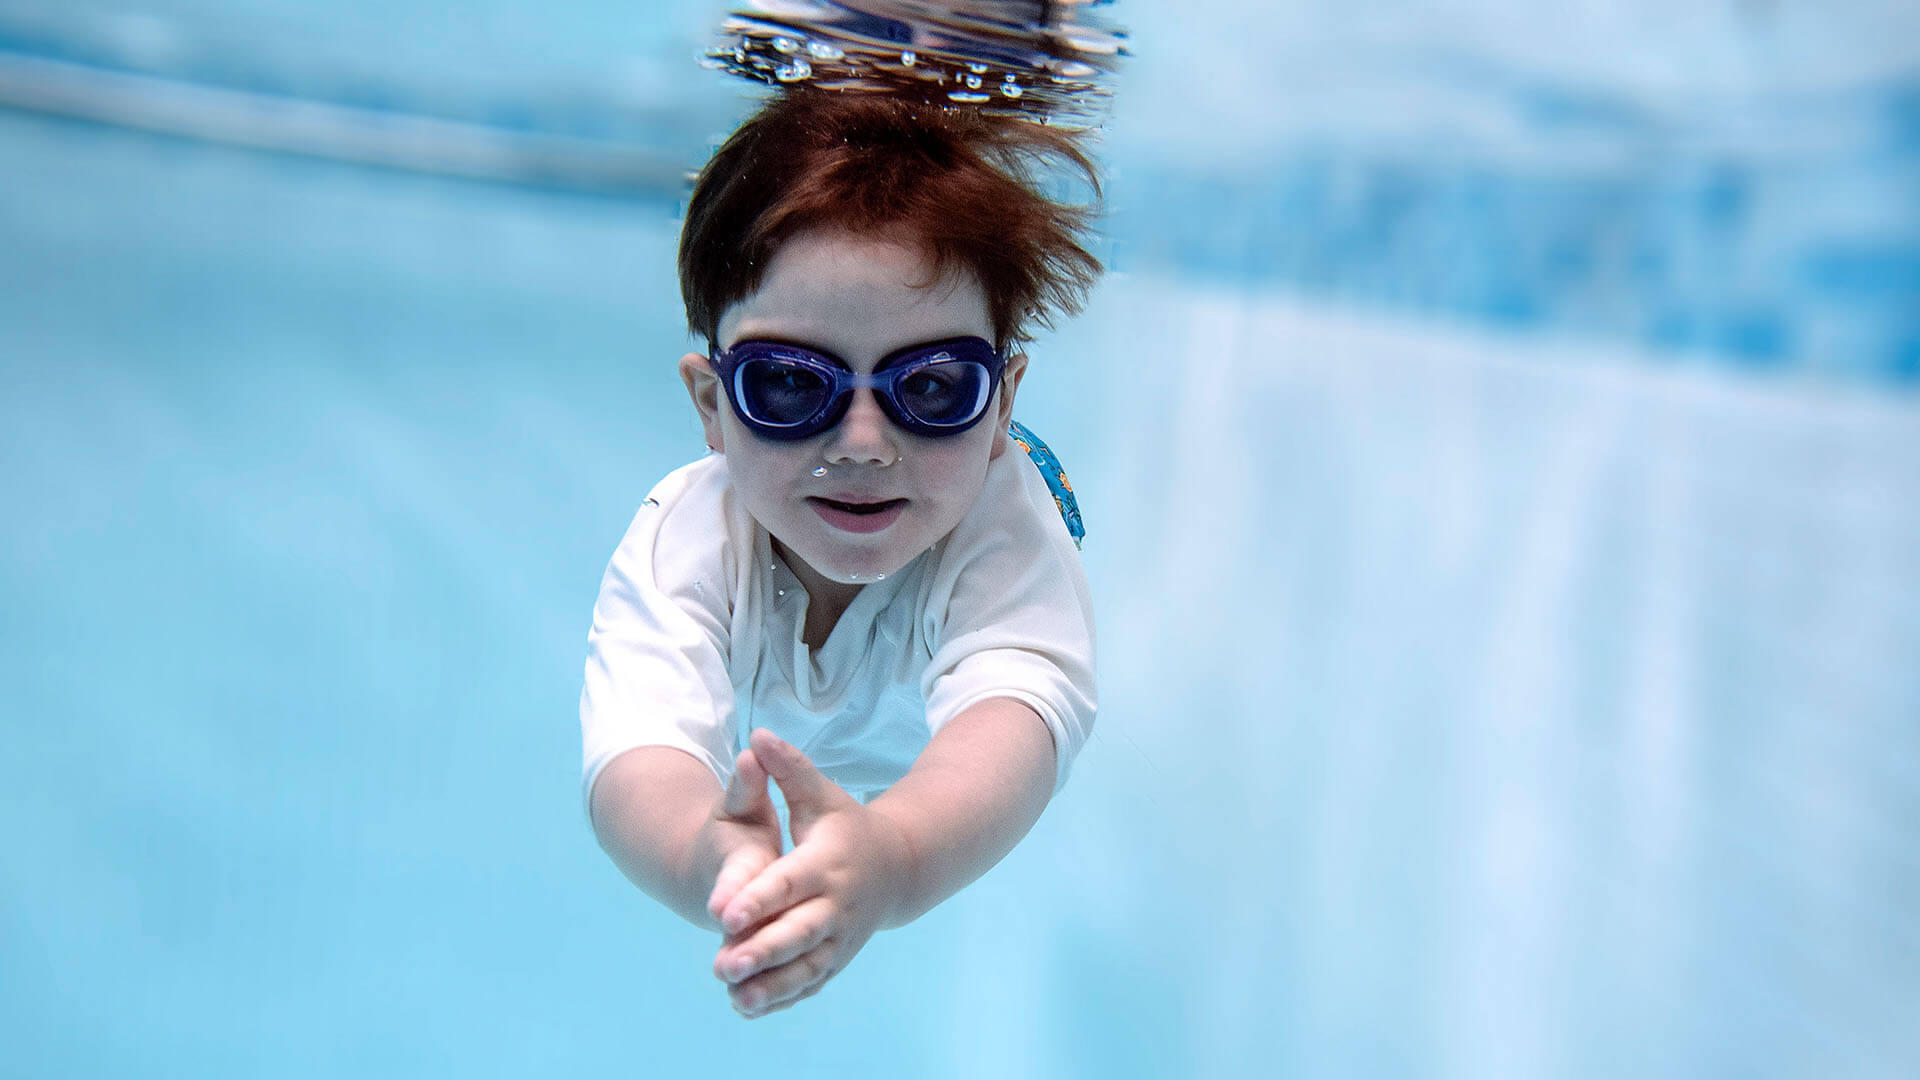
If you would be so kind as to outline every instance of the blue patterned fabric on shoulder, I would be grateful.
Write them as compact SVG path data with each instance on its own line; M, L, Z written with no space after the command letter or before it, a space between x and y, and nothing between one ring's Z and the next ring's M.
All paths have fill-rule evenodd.
M1026 427L1014 420L1009 426L1009 435L1025 451L1036 466L1047 484L1077 549L1081 547L1085 531L1073 489L1058 459L1046 445Z

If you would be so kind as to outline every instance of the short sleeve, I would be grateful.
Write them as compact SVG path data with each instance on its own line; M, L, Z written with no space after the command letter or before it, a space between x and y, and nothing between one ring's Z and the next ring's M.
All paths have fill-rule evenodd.
M593 613L580 706L583 747L583 804L591 823L593 785L603 768L625 750L659 744L681 749L707 765L724 784L731 770L734 699L728 670L731 561L726 525L724 473L716 484L707 460L676 471L659 484L637 513L605 572Z
M1090 734L1097 705L1094 665L1094 630L1090 596L1078 553L1046 484L1026 455L1012 448L991 463L980 503L945 542L929 598L927 639L933 651L921 685L931 732L978 702L1001 696L1023 702L1038 714L1054 738L1057 792L1065 785L1072 763Z

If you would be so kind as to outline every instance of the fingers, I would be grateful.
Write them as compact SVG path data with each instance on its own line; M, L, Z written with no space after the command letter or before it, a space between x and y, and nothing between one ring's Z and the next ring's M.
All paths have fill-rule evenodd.
M743 885L716 914L727 933L737 934L762 921L773 917L800 901L819 895L823 891L818 872L811 866L807 855L797 850L773 861Z
M831 927L832 905L825 898L815 897L792 907L764 926L748 934L730 938L715 957L714 974L727 983L737 985L763 973L790 963L816 948L828 938Z
M817 899L801 905L740 945L722 950L715 972L730 983L729 996L736 1010L751 1018L785 1008L815 993L844 967L842 941L827 934L829 920L826 901ZM744 978L733 978L731 972L755 968Z
M744 1018L751 1019L788 1009L800 1002L817 994L833 976L829 974L797 994L757 1009L746 1007L736 1004L736 1009Z
M730 987L729 996L737 1012L749 1019L784 1010L815 994L841 970L832 958L836 950L836 943L831 940L802 957L747 984Z
M723 914L742 888L756 879L777 857L776 852L757 846L739 848L726 857L718 874L707 905L710 914L725 925Z

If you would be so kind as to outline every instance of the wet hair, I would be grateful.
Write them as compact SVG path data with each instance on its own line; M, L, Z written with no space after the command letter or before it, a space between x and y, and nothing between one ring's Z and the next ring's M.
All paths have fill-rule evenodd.
M1035 326L1051 326L1055 313L1075 314L1103 267L1086 248L1095 208L1049 197L1046 186L1067 179L1083 180L1096 201L1099 194L1099 173L1074 134L1025 120L886 94L791 88L773 97L722 145L694 182L677 258L690 331L717 344L719 323L727 308L753 294L782 242L802 231L829 227L864 237L915 242L929 253L938 280L960 269L972 274L984 289L997 349L1030 339Z

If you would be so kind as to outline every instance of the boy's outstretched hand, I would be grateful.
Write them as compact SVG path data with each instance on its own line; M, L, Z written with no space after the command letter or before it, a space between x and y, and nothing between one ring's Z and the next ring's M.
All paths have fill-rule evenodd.
M743 778L760 786L757 794L741 793L755 811L759 802L771 803L764 786L767 776L779 785L787 803L794 848L784 855L752 867L756 873L741 876L754 859L730 857L717 882L709 907L727 931L713 970L727 984L735 1010L750 1018L786 1008L813 994L843 969L887 919L911 884L912 858L906 835L890 819L859 802L821 773L801 751L762 728L754 732L726 795L730 807ZM748 758L754 758L754 775L747 775Z
M710 850L717 853L721 862L707 904L707 911L718 921L727 905L741 889L781 856L782 843L779 819L767 789L768 777L753 750L743 750L736 759L734 774L705 826Z

